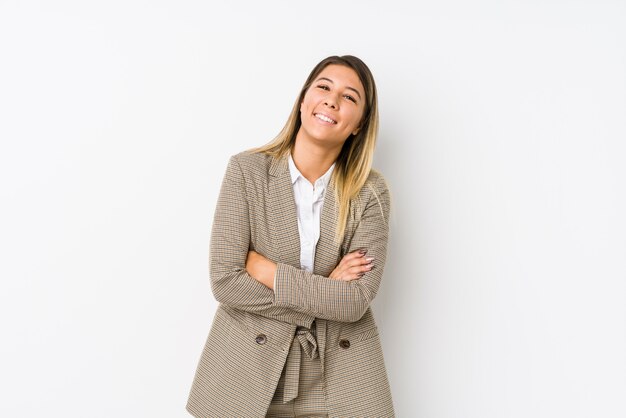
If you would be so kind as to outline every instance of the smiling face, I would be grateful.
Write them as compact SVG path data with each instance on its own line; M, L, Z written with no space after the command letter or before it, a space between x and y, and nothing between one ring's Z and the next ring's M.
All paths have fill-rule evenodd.
M325 67L315 78L305 94L300 106L301 125L297 135L298 140L312 141L331 148L340 147L350 135L358 133L365 106L365 90L356 72L351 68L341 65L332 64Z

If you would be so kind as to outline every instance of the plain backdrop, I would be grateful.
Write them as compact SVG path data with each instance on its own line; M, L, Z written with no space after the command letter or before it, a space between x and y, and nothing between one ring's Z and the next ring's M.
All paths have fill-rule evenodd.
M208 281L208 245L214 206L229 155L268 142L282 127L306 75L320 59L337 53L361 56L375 74L380 96L381 127L375 165L386 176L393 194L391 241L383 283L373 307L380 329L397 416L427 418L624 418L626 411L626 4L622 1L337 1L333 2L121 0L105 1L0 1L0 284L0 417L186 417L185 402L216 305Z

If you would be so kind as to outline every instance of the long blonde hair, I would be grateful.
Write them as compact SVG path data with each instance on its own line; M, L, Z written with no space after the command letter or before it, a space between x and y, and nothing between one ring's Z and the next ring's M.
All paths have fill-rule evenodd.
M378 130L378 117L377 94L375 83L371 72L364 62L355 56L345 55L343 56L331 56L318 63L312 70L303 86L286 123L278 135L269 143L251 151L264 153L277 157L286 156L291 150L295 142L296 136L301 126L300 111L300 105L307 91L313 82L326 66L333 64L340 65L353 69L357 74L365 90L365 106L358 133L347 138L338 156L331 180L334 184L335 196L339 205L338 219L335 238L337 242L341 242L346 228L351 205L355 202L370 173Z

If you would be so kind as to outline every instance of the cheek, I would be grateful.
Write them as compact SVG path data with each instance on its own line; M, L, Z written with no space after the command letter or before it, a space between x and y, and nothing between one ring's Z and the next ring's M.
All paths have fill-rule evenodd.
M310 98L305 96L305 97L301 103L300 106L300 110L301 112L305 111L310 108Z
M363 114L363 112L357 111L352 115L352 124L355 126L353 127L358 127L362 118Z

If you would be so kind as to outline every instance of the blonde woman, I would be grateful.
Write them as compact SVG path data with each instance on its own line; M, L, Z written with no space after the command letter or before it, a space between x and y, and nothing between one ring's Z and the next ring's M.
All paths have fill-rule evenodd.
M210 278L214 296L220 303L197 369L186 409L195 417L392 417L394 413L378 332L370 307L380 285L386 256L388 234L389 194L384 178L371 168L378 127L377 92L371 72L361 60L353 56L332 56L321 61L307 78L284 128L274 140L267 145L231 156L223 181L215 213L210 246Z

